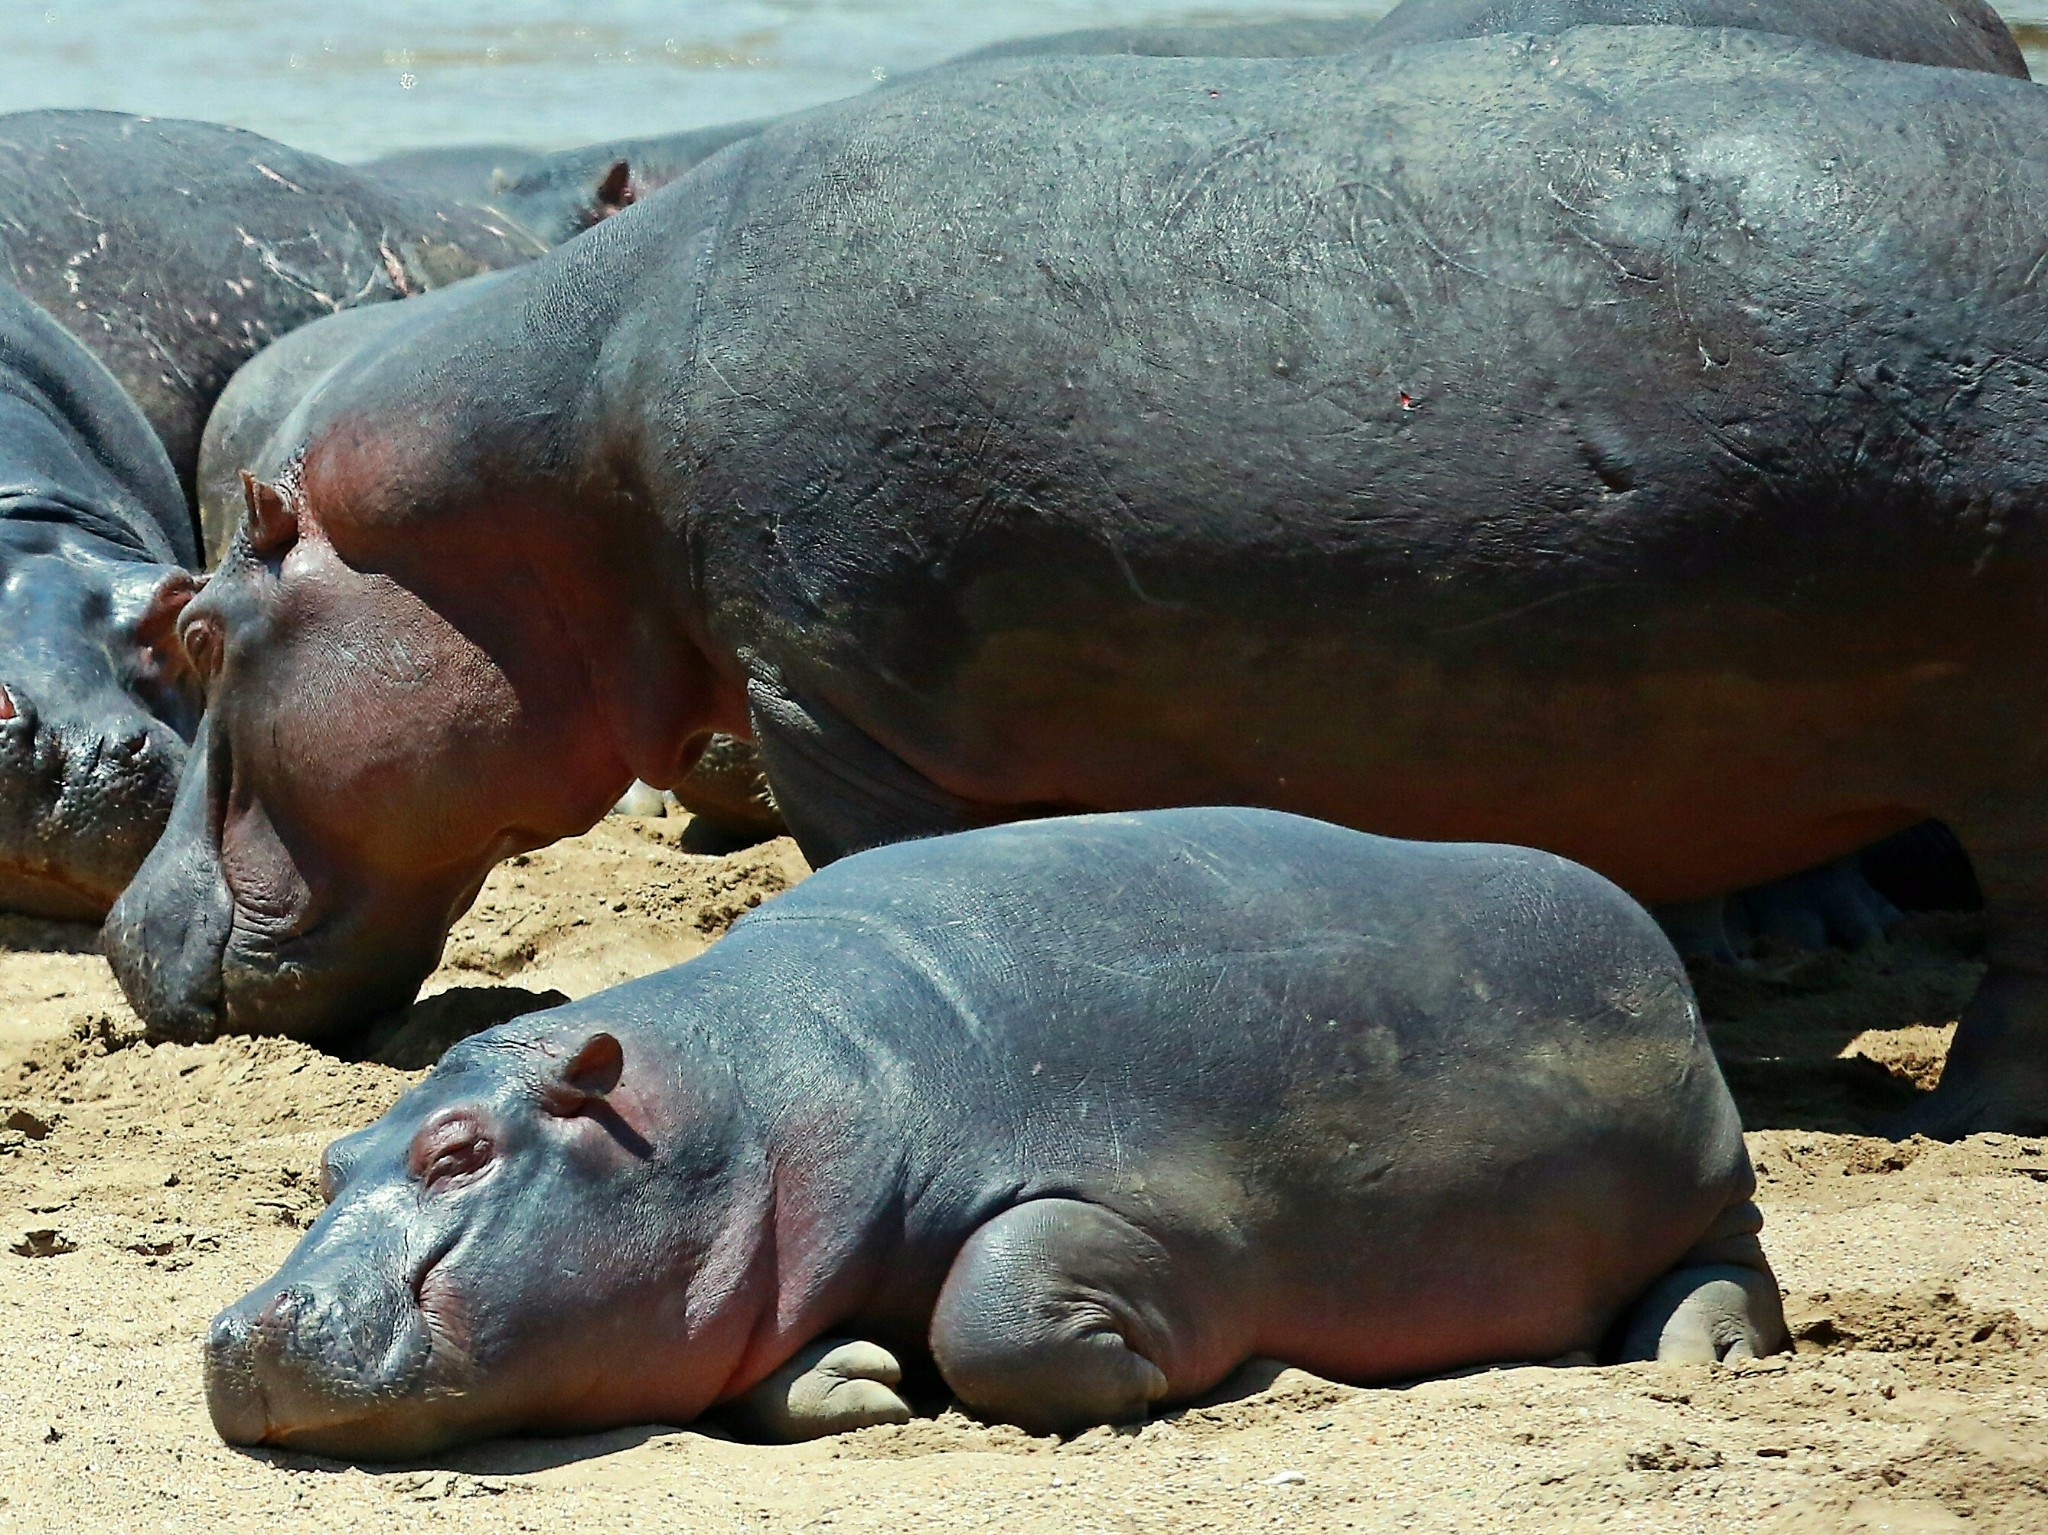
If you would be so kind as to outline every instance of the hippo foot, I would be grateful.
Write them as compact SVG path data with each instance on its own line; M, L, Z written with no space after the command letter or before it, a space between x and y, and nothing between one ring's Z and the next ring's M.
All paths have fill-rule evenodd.
M1937 1088L1880 1126L1881 1133L1899 1140L1916 1134L1942 1140L1955 1140L1971 1134L1993 1132L2020 1135L2048 1134L2048 977L1993 966L1962 1016Z
M1080 1201L1048 1197L1014 1207L979 1228L966 1244L946 1279L931 1327L933 1354L943 1377L965 1406L983 1418L1012 1423L1036 1434L1071 1434L1094 1426L1139 1420L1170 1391L1168 1377L1147 1353L1167 1341L1166 1298L1157 1287L1171 1265L1159 1243L1111 1211Z
M1903 916L1865 877L1859 857L1852 856L1741 892L1729 899L1731 920L1752 935L1795 950L1819 951L1832 947L1854 950L1881 939Z
M902 1424L911 1420L912 1411L896 1390L903 1374L897 1358L879 1346L865 1341L829 1339L811 1345L724 1410L724 1416L752 1437L769 1442L795 1443L882 1424Z
M1735 1362L1781 1352L1787 1337L1778 1285L1769 1272L1733 1263L1681 1267L1668 1273L1637 1302L1624 1325L1618 1353L1618 1362L1649 1360L1677 1363Z
M1957 1141L1975 1133L1999 1133L2030 1136L2048 1134L2048 1098L2029 1099L2004 1089L1987 1075L1956 1071L1952 1062L1937 1088L1878 1124L1875 1132L1894 1141L1919 1136L1942 1141Z

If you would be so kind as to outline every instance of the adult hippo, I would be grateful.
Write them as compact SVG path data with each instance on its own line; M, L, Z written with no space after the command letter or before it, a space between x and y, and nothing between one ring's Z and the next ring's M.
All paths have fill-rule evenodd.
M1938 814L1974 857L1992 923L1991 973L1965 1019L1930 1127L2036 1124L2048 1111L2048 826L2040 800L2048 683L2031 659L2048 553L2032 510L2048 470L2030 349L2048 314L2030 279L2048 219L2048 94L2004 77L1885 63L1756 33L1638 27L1480 40L1335 60L1036 60L961 70L784 124L337 373L308 405L280 483L253 486L243 535L181 629L216 698L169 830L109 920L108 953L141 1015L169 1036L271 1028L318 1038L408 999L494 860L591 825L633 779L675 784L711 730L756 736L784 815L816 864L882 842L1061 809L1255 802L1406 836L1531 843L1575 857L1649 901L1693 900L1798 871Z
M420 292L469 274L529 260L544 247L491 210L429 200L396 185L240 130L212 124L94 111L51 110L0 115L0 240L7 254L2 274L72 331L111 371L150 420L189 496L206 413L234 370L277 336L336 310Z
M471 1038L376 1124L328 1149L322 1181L330 1204L279 1273L215 1320L207 1346L207 1400L224 1438L347 1456L414 1456L481 1434L685 1421L730 1402L788 1436L905 1417L893 1354L925 1354L970 1410L1045 1433L1129 1420L1206 1391L1255 1354L1360 1383L1578 1351L1702 1361L1772 1352L1785 1336L1740 1129L1678 960L1648 916L1605 880L1553 856L1509 847L1402 844L1264 810L1200 809L1039 821L868 852L823 872L744 919L697 961ZM817 1340L851 1334L868 1348L835 1347L819 1377Z
M198 707L173 630L177 611L195 587L185 568L195 563L190 520L169 462L150 428L111 374L43 310L0 282L0 909L66 919L97 919L105 913L163 827Z

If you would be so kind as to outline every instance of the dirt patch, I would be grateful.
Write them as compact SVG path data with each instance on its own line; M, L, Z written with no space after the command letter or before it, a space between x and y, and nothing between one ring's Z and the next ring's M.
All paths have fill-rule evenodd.
M804 873L787 842L721 858L690 854L678 823L618 821L496 872L419 1005L385 1024L352 1062L285 1040L149 1045L124 1009L84 929L0 926L0 1530L162 1531L686 1529L705 1532L1200 1531L1543 1531L2028 1532L2048 1529L2048 1143L1989 1135L1955 1147L1854 1134L1925 1086L1976 970L1970 922L1922 922L1879 951L1700 972L1700 987L1750 1121L1770 1245L1800 1340L1797 1354L1743 1368L1503 1368L1386 1391L1344 1387L1294 1371L1244 1372L1209 1400L1132 1431L1096 1431L1063 1446L950 1413L801 1448L743 1446L714 1433L643 1427L579 1440L496 1441L430 1464L365 1470L307 1457L231 1452L212 1435L200 1395L196 1344L211 1314L275 1267L319 1207L317 1158L325 1142L379 1114L453 1037L698 953L734 918Z

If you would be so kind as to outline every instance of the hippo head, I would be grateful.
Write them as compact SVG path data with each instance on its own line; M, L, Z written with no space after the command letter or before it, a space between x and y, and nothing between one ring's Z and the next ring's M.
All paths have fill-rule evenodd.
M160 1037L199 1041L229 1030L327 1038L408 1002L435 965L448 932L499 859L589 828L637 776L616 750L585 684L582 658L522 569L526 552L449 549L424 532L395 560L343 552L341 537L289 479L281 489L250 482L250 512L221 566L180 618L179 638L210 699L167 829L108 918L103 945L133 1006Z
M0 909L71 920L103 917L166 823L197 712L197 696L174 639L175 619L197 585L185 570L139 557L77 527L54 521L0 519Z
M761 1310L746 1303L765 1225L762 1158L737 1156L735 1098L721 1089L681 1093L670 1053L589 1025L554 1026L544 1013L460 1043L377 1123L330 1146L322 1165L327 1207L276 1275L215 1318L204 1349L208 1408L223 1439L374 1460L416 1456L462 1440L509 1432L581 1432L638 1421L687 1422L723 1395Z

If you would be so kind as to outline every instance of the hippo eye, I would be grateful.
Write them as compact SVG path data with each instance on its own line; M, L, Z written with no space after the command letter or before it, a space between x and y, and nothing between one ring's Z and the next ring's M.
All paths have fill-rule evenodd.
M458 1112L425 1127L414 1140L409 1157L410 1170L420 1181L424 1192L431 1193L483 1168L492 1159L494 1147L474 1116Z

